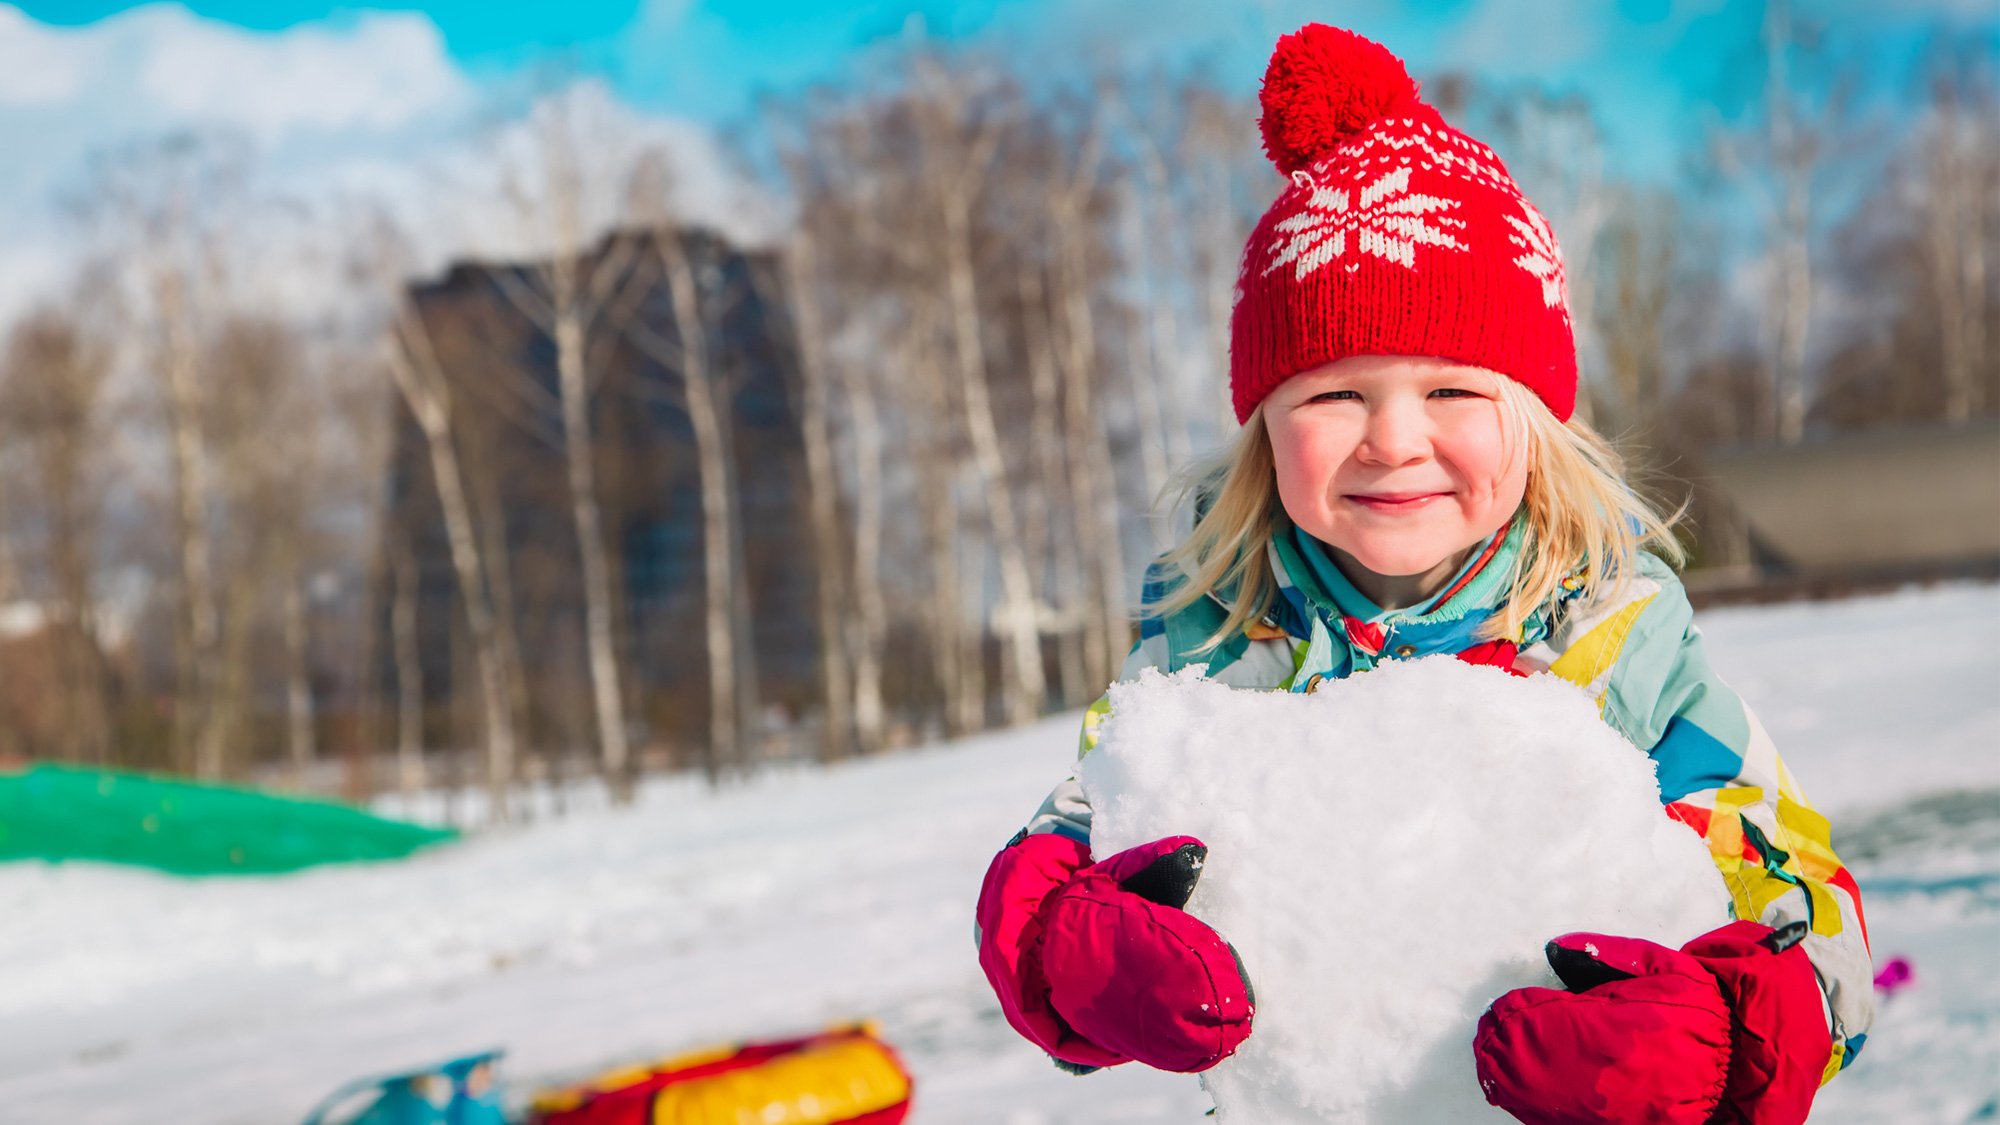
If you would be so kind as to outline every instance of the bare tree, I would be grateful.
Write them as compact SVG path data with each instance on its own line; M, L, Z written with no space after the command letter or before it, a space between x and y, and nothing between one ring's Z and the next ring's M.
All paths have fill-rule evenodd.
M949 307L949 334L966 429L982 487L993 547L999 561L1006 654L1003 675L1005 706L1010 722L1023 724L1039 714L1046 690L1032 586L1022 549L1012 487L1001 449L989 389L972 234L972 209L1000 142L1004 123L995 114L977 115L960 80L948 76L936 59L925 59L918 70L924 110L921 120L923 171L940 219L942 274Z
M910 409L917 422L918 457L927 470L917 474L916 483L921 534L931 573L927 628L934 652L933 666L943 700L946 729L953 734L971 733L983 726L984 690L977 631L968 627L965 611L959 488L964 463L939 350L935 302L926 294L906 293L911 321L895 358Z
M882 596L886 570L894 565L885 545L900 527L920 547L922 583L911 589L911 605L927 654L921 674L936 684L947 731L960 734L984 724L985 695L981 635L967 613L962 570L968 530L961 523L960 484L970 466L953 384L944 374L963 357L950 337L954 321L940 251L944 214L930 170L953 152L923 155L940 137L933 108L917 93L901 90L887 96L811 107L810 144L794 148L815 158L807 202L828 214L823 231L838 264L828 268L847 312L843 346L856 356L839 367L855 434L855 579L860 618L853 635L856 650L857 727L863 746L878 745L886 730L880 693L891 611ZM912 520L891 525L891 489L913 491ZM893 441L909 453L901 464L885 464L882 446Z
M871 236L880 217L870 213L870 192L858 183L869 175L866 137L858 113L823 121L813 115L778 112L770 120L784 128L781 141L787 174L800 208L788 270L801 340L801 426L805 438L819 574L821 644L829 664L822 683L830 694L844 681L851 684L851 703L844 708L828 703L829 725L851 724L852 744L864 755L882 750L887 730L882 666L889 622L882 570L885 512L883 391L875 355L858 358L839 353L844 322L847 344L874 334L858 310L876 307L870 291L856 276L857 231L869 253L881 253L892 244ZM843 407L853 463L852 521L843 543L836 415ZM843 612L842 596L851 597L852 613Z
M585 171L580 141L571 119L573 99L556 99L537 107L534 188L514 179L508 189L522 218L538 227L548 247L547 257L521 271L501 270L494 275L522 313L555 342L564 444L572 518L577 535L585 609L586 647L598 733L600 763L617 802L630 801L632 773L606 541L597 484L591 419L593 377L588 368L593 338L629 280L635 249L631 240L613 237L604 254L593 255L588 244Z
M1578 93L1555 94L1537 85L1521 85L1495 92L1490 105L1497 145L1508 154L1508 168L1552 226L1560 241L1567 280L1567 299L1585 386L1602 382L1612 361L1606 351L1621 345L1601 337L1595 303L1600 299L1595 263L1602 231L1611 216L1616 190L1603 177L1603 136L1588 98ZM1578 397L1578 411L1590 422L1593 399L1587 393Z
M216 470L212 541L218 566L215 586L222 624L217 687L200 732L196 751L214 777L237 769L258 672L250 654L266 612L275 609L286 654L286 693L292 689L284 588L295 583L302 559L305 511L311 504L302 487L317 453L315 411L303 408L307 383L299 343L291 326L268 315L231 311L220 316L206 343L202 364L209 398L205 425L211 464ZM298 656L304 658L303 620L301 616Z
M309 667L309 633L303 575L293 567L283 587L283 632L285 653L288 765L295 787L303 787L310 766L317 757L315 730L316 712Z
M1103 148L1102 120L1094 115L1074 155L1047 185L1048 236L1055 248L1052 291L1057 313L1060 364L1064 378L1064 438L1071 455L1069 478L1076 539L1083 559L1085 666L1091 684L1108 684L1116 675L1130 630L1115 480L1103 412L1094 405L1094 385L1098 377L1098 339L1092 302L1095 289L1089 250L1098 240L1092 206L1098 187Z
M485 737L485 770L491 817L496 821L509 820L517 742L503 658L498 643L486 575L454 437L454 416L448 379L438 363L426 324L403 288L399 275L391 267L384 278L396 304L382 346L384 363L402 399L422 431L445 524L451 559L465 613L467 630L477 669L481 721Z
M5 429L4 447L21 455L20 482L38 524L38 568L47 583L47 616L56 648L60 750L69 760L96 762L106 759L109 716L95 592L105 475L101 455L105 434L104 389L112 358L103 330L62 311L44 307L20 321L10 335L0 376L0 423Z
M2000 188L2000 128L1993 124L2000 107L1975 76L1955 76L1944 66L1932 67L1930 119L1925 140L1923 215L1927 272L1935 304L1944 388L1944 415L1948 421L1962 422L1978 409L1987 346L1988 288L1986 252Z
M1628 438L1641 439L1658 420L1665 378L1667 312L1674 279L1677 212L1673 199L1627 191L1622 196L1605 228L1598 266L1607 279L1594 281L1592 289L1604 289L1596 303L1595 330L1602 343L1605 380L1600 380L1597 424Z
M854 660L854 719L857 744L864 754L883 749L887 722L883 692L882 661L887 639L888 617L882 583L881 562L885 501L882 427L872 365L847 365L841 383L852 426L852 440L856 456L852 583L856 604L855 628L849 632Z
M1165 381L1165 368L1171 357L1171 315L1155 288L1152 254L1149 250L1142 190L1128 176L1122 186L1119 226L1121 250L1138 286L1138 315L1148 330L1127 371L1132 398L1138 414L1139 429L1138 442L1145 494L1150 499L1160 497L1168 485L1169 461L1166 446L1166 425L1160 387Z
M1252 219L1276 193L1269 185L1275 175L1256 148L1255 113L1250 106L1229 100L1203 85L1190 83L1183 92L1184 142L1175 149L1178 175L1190 186L1189 205L1193 235L1192 265L1198 290L1205 353L1216 389L1217 433L1225 436L1237 428L1229 377L1229 339L1237 271ZM1245 179L1257 187L1245 190Z
M1837 73L1814 111L1793 66L1818 33L1796 19L1789 0L1767 0L1759 39L1766 64L1762 116L1752 131L1718 137L1714 154L1724 173L1751 184L1767 230L1766 245L1770 289L1762 315L1769 346L1767 392L1759 427L1766 439L1792 445L1803 437L1807 403L1806 368L1816 284L1813 245L1821 209L1815 205L1814 185L1830 162L1836 122L1844 110L1852 72Z
M783 251L788 294L792 304L799 365L799 401L801 434L806 454L808 501L813 537L817 581L816 600L824 711L821 757L831 760L847 756L854 742L853 704L841 611L846 592L844 556L830 428L829 374L824 320L820 300L817 241L809 224L801 220ZM879 713L879 683L872 686ZM869 718L879 731L879 714Z
M1032 406L1030 426L1033 453L1040 487L1030 490L1027 529L1023 532L1029 556L1045 569L1054 571L1057 580L1075 583L1081 574L1081 554L1073 534L1056 534L1056 517L1069 509L1059 506L1059 483L1067 478L1067 460L1061 439L1060 377L1051 339L1050 318L1041 262L1023 261L1018 278L1023 325L1023 344L1029 369ZM1072 587L1063 593L1064 609L1056 609L1052 583L1044 585L1039 606L1057 637L1057 658L1063 702L1073 706L1095 689L1087 687L1080 625L1085 615L1080 590Z
M242 206L243 158L239 151L217 138L179 135L115 154L98 162L90 209L107 236L109 252L128 268L136 288L134 310L145 345L145 369L153 376L166 437L178 573L173 589L176 642L173 742L176 759L200 777L217 777L222 767L221 721L222 621L215 588L213 526L217 500L211 474L203 358L205 328L223 297L226 256L218 228L223 216Z
M397 683L397 759L399 787L407 798L424 788L426 774L423 757L424 735L424 683L417 620L419 597L419 575L416 560L405 536L399 536L390 547L392 561L391 652Z
M705 600L704 635L709 667L710 735L703 762L712 782L726 767L745 765L745 742L752 732L754 685L744 678L744 595L740 588L740 515L735 500L726 408L732 397L726 387L721 396L711 367L706 318L695 273L688 260L681 230L656 224L649 240L668 286L676 338L668 342L635 323L628 331L641 348L680 373L683 400L694 433L702 502Z
M1810 256L1812 170L1817 158L1817 138L1797 122L1788 60L1796 38L1787 0L1767 0L1763 34L1767 60L1766 107L1770 149L1782 186L1777 253L1776 350L1773 385L1775 404L1774 437L1786 444L1796 443L1803 434L1805 411L1804 369L1813 295L1813 277Z

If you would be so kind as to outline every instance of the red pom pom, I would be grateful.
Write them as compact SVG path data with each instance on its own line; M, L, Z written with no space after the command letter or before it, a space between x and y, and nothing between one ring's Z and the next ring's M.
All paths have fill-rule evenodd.
M1371 122L1390 113L1399 103L1416 98L1417 88L1400 59L1379 44L1347 31L1314 22L1280 39L1268 66L1260 96L1262 111L1261 128L1265 151L1285 175L1309 166Z

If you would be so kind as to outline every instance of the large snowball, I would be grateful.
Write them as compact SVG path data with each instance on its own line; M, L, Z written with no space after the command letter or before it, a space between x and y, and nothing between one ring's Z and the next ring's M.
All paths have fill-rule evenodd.
M1492 999L1512 987L1557 984L1541 953L1548 938L1578 930L1625 934L1677 945L1726 921L1727 893L1699 838L1663 813L1651 761L1602 722L1592 701L1569 683L1546 675L1528 679L1439 657L1391 664L1304 695L1233 690L1189 669L1169 677L1152 670L1111 690L1112 709L1100 743L1081 765L1080 781L1094 808L1093 851L1098 859L1158 837L1189 833L1210 845L1207 867L1188 909L1233 942L1248 969L1258 1002L1253 1033L1239 1052L1205 1076L1222 1120L1243 1123L1508 1121L1480 1096L1470 1046L1478 1016Z

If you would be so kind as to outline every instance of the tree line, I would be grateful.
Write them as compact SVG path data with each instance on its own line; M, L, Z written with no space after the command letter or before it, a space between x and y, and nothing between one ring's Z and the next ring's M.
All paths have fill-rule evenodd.
M646 768L696 767L718 782L779 757L838 759L1019 722L1094 699L1125 657L1140 571L1186 514L1153 510L1181 467L1234 429L1226 392L1228 319L1241 244L1279 184L1257 146L1254 102L1197 75L1123 74L1036 84L993 58L919 47L870 77L769 104L746 166L792 209L779 234L734 265L718 239L688 232L671 151L624 135L575 90L545 99L494 160L501 173L485 204L534 251L483 267L508 311L488 330L440 319L416 298L409 236L367 199L306 209L259 189L255 153L226 137L167 137L101 156L77 205L92 250L72 289L19 318L0 357L0 753L369 792L479 780L491 816L523 811L523 782L600 783L622 802ZM1704 448L1897 421L1961 422L2000 408L2000 300L1989 261L2000 246L2000 136L1990 44L1941 37L1924 66L1920 108L1893 134L1851 111L1780 4L1771 6L1761 109L1690 143L1690 177L1669 189L1607 174L1603 128L1582 96L1434 75L1427 96L1497 148L1563 239L1585 381L1584 407L1705 530L1725 517L1701 485ZM810 589L772 589L748 551L743 458L769 456L741 430L745 367L731 351L732 301L780 311L790 482L780 505L810 555ZM686 494L700 558L675 646L690 669L665 689L638 677L626 545L643 498ZM551 514L544 555L522 553L501 510L524 469L502 453L524 439L551 458L533 484ZM427 682L417 616L425 581L450 591L448 683ZM686 421L684 456L620 439L620 413L659 407ZM756 655L774 634L811 648L808 688L776 684ZM440 539L445 573L418 574L417 536ZM397 508L392 490L423 488L425 506ZM392 511L425 511L426 528L398 527ZM641 387L619 372L636 363L659 376ZM568 655L524 661L524 643Z

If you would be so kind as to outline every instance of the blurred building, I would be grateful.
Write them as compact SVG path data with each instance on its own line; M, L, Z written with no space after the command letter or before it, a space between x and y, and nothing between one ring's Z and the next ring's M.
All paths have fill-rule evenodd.
M595 740L583 627L585 604L563 445L555 343L517 303L532 281L532 264L460 264L411 293L451 386L459 452L503 622L518 658L528 754L586 750ZM679 348L669 289L656 271L640 271L592 331L589 367L598 488L617 604L616 620L635 748L687 748L706 737L702 513L692 427L682 399L681 375L632 344L637 331ZM802 445L789 393L798 365L770 256L740 252L707 233L689 232L681 238L697 281L716 399L727 406L751 613L755 668L765 706L794 713L813 688L817 665L808 523L801 512ZM398 686L392 635L398 550L416 574L417 633L429 745L466 747L478 741L473 663L424 435L398 402L376 602L371 676L391 713ZM602 247L584 264L586 272L607 253Z
M1748 562L1734 572L1705 576L1708 585L1816 585L1835 593L1842 587L1957 576L2000 576L2000 420L1988 417L1957 425L1919 424L1833 435L1787 447L1746 447L1711 451L1707 458L1713 484L1735 510L1735 526L1721 532L1741 540L1730 555Z

